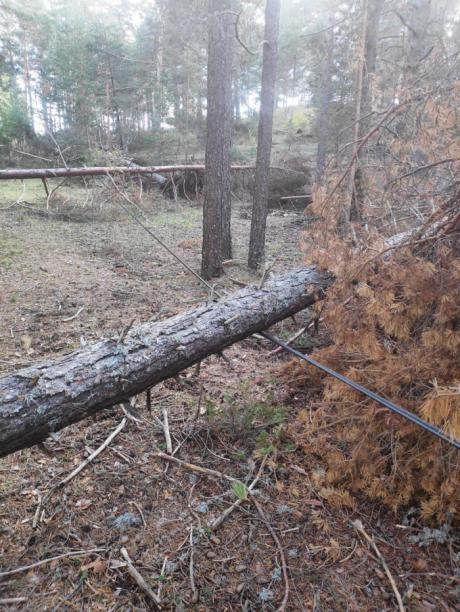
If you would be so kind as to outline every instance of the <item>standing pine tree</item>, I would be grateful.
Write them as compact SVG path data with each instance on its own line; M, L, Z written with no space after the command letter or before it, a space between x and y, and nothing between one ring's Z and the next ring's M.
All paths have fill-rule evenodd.
M233 0L208 0L208 60L207 83L207 132L205 162L206 169L205 180L203 222L202 276L207 279L222 275L222 259L231 257L230 211L231 201L230 166L231 132L233 110L232 91L232 53L234 26Z
M278 42L280 7L280 0L267 0L265 14L265 28L262 75L260 102L260 109L255 183L250 238L248 264L250 268L257 269L264 259L267 209L272 139L273 116L275 101L275 89L278 47Z

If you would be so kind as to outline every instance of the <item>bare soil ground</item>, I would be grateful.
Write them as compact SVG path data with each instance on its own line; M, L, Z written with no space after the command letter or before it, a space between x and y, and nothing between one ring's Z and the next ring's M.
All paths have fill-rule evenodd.
M93 452L125 417L118 407L58 433L41 448L28 449L0 460L0 606L12 610L150 610L153 604L129 574L120 549L124 546L138 571L168 610L276 610L284 597L282 558L272 535L276 533L286 560L290 591L288 610L393 610L396 606L392 585L375 552L351 524L359 518L381 552L409 611L456 610L458 591L458 550L453 542L421 548L409 538L423 528L362 499L355 510L329 507L315 484L315 471L321 470L321 458L307 460L289 435L287 423L300 410L315 404L300 393L292 396L277 373L281 357L268 355L272 347L252 339L229 348L224 359L215 357L152 390L152 413L147 412L145 395L135 398L132 408L137 420L130 419L108 448L65 486L54 492L37 514L40 498ZM168 317L205 300L203 288L141 229L113 206L105 216L87 206L77 222L40 216L22 205L0 211L0 372L72 350L87 342L119 333L128 323ZM150 194L141 201L153 229L197 271L200 263L201 208L198 203L175 202ZM167 408L175 458L231 476L249 485L265 460L255 493L266 520L249 500L242 503L218 529L212 530L212 522L234 503L238 493L225 478L201 474L158 457L155 453L166 448L161 409ZM301 213L275 214L269 215L268 252L275 272L301 263L297 235L306 218ZM249 226L248 205L236 201L234 213L235 258L218 288L230 292L238 288L233 279L248 282L256 280L245 268ZM286 321L276 330L285 338L297 330L308 315L302 313L297 322ZM3 576L2 572L40 562L44 564Z

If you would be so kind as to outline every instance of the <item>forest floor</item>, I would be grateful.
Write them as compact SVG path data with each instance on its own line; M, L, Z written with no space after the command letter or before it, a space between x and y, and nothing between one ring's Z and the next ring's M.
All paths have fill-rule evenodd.
M393 585L397 585L408 611L456 610L455 549L435 542L421 549L411 538L422 526L367 500L357 500L356 509L331 507L324 498L316 478L323 468L321 458L305 458L286 426L302 409L314 410L314 404L303 392L291 393L278 372L285 356L270 354L274 347L252 338L227 349L224 359L214 356L204 361L199 372L194 368L152 389L152 413L147 412L145 395L135 398L132 408L136 420L129 419L109 447L64 487L54 492L37 515L40 498L95 450L120 423L125 415L118 407L57 433L41 447L25 450L0 460L0 607L13 610L150 610L151 602L130 575L120 549L124 547L144 579L161 600L164 610L276 610L282 601L285 586L280 545L289 577L289 610L393 610L396 606ZM207 297L202 287L140 228L113 206L88 205L88 191L75 187L60 201L68 217L58 218L59 206L52 207L52 217L37 215L36 205L44 203L40 184L31 183L23 204L7 208L17 196L6 190L0 193L0 214L0 373L76 349L83 344L119 333L127 324L165 318L201 303ZM193 269L200 270L201 207L198 203L166 200L156 194L145 194L141 204L153 228ZM269 215L267 242L274 273L302 264L297 236L308 220L303 213L277 211ZM162 410L166 408L176 458L230 476L250 485L264 462L255 491L262 514L246 500L215 530L211 525L237 498L238 492L225 477L211 477L165 460L154 453L166 449ZM249 203L236 201L233 216L234 259L217 288L230 293L238 289L236 281L255 282L245 267L249 229ZM277 326L277 333L287 339L309 318L304 313ZM391 580L372 546L352 524L359 519L387 562ZM45 563L5 576L1 573L40 561ZM68 197L78 203L69 207Z

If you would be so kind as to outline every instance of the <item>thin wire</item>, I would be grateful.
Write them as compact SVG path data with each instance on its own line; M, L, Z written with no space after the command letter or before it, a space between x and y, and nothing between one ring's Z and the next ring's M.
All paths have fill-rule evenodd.
M373 400L412 423L451 445L460 451L460 442L455 439L403 407L399 406L366 388L358 383L322 364L310 357L293 348L278 338L267 332L261 331L261 335L286 351L301 359L339 380L350 387ZM211 295L221 298L222 296L203 278L189 266L177 255L157 236L142 222L134 212L120 202L124 210L153 238L191 273L211 291ZM109 173L108 175L117 190L123 197L127 201L137 209L137 205L125 194L119 188ZM139 208L142 215L143 211Z
M262 336L281 347L288 352L303 360L337 379L357 391L361 393L414 424L453 446L460 451L460 442L444 433L443 431L427 422L405 408L401 407L373 392L358 383L322 364L310 357L293 348L281 340L267 332L261 332Z
M143 222L141 218L137 215L120 201L120 204L125 211L156 241L170 254L180 263L193 275L208 288L211 293L219 297L213 286L211 285L196 272L166 244ZM108 172L107 175L121 196L141 213L141 215L145 216L142 210L138 207L136 203L131 200L118 186L111 175Z

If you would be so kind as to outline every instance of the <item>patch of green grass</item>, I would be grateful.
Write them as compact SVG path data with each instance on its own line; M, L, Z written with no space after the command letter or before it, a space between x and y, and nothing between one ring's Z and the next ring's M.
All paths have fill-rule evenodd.
M22 254L21 242L17 237L9 235L4 232L0 234L0 268L6 269L10 268L13 262L14 258ZM11 301L16 301L12 298L16 294L13 294Z
M204 402L207 418L213 421L214 425L226 431L237 438L243 438L252 444L256 443L259 435L264 435L261 430L268 436L272 435L268 433L272 428L276 428L284 423L286 419L285 409L277 404L269 394L264 401L241 401L239 394L233 395L225 394L222 408L207 398ZM271 442L267 447L267 453L272 451Z
M183 206L177 205L172 201L164 200L156 207L151 220L152 226L163 227L171 231L171 228L178 229L182 231L187 230L195 230L201 228L202 216L201 208L189 206ZM177 210L170 210L172 206L177 206ZM169 210L160 209L160 207L169 209Z
M276 257L280 255L283 249L283 245L280 243L274 243L276 244L269 245L269 252L271 256Z
M275 451L275 447L272 441L270 434L266 430L262 430L258 435L256 439L256 450L258 455L262 457L274 452Z
M40 179L29 179L24 181L16 180L12 180L0 181L0 204L7 205L19 200L24 200L30 203L46 202L46 196L43 185Z

